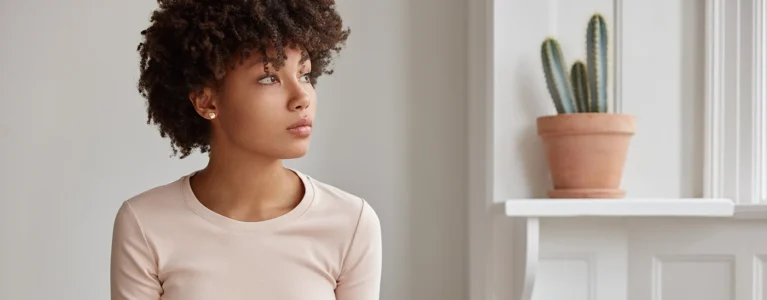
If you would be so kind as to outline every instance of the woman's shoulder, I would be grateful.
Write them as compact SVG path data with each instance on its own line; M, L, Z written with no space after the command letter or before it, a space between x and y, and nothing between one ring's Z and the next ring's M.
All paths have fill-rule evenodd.
M381 237L381 225L379 217L372 205L364 198L333 185L314 179L310 179L315 189L315 200L313 204L313 212L311 219L315 220L318 218L328 222L320 222L326 224L335 224L335 228L342 231L338 236L343 237L344 242L348 243L366 245L375 251L380 251Z
M155 185L137 193L126 199L122 200L121 207L118 213L124 213L129 210L133 215L146 216L149 214L163 214L170 210L178 209L183 202L183 187L184 181L188 176L183 176L175 180Z
M125 200L128 203L132 206L136 206L157 205L167 201L168 200L181 199L183 190L183 185L188 176L181 176L180 178L153 186L141 191Z
M314 190L314 203L316 210L327 216L341 217L355 223L363 222L361 223L369 222L378 223L379 220L374 208L366 199L366 198L348 191L337 186L308 176Z

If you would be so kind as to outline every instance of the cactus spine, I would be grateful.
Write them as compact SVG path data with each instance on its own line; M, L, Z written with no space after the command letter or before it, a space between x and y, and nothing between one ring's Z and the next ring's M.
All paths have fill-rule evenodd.
M552 38L548 38L543 43L541 49L541 54L543 62L546 81L549 92L553 99L557 112L561 114L568 113L573 113L577 112L574 101L572 88L568 79L567 72L564 66L564 59L558 42Z
M608 73L607 59L608 39L606 22L602 16L597 13L592 16L588 23L586 38L586 50L587 56L586 63L579 60L573 64L568 75L562 52L558 42L552 38L545 39L541 47L541 55L547 88L555 105L558 114L581 113L608 113L607 91Z

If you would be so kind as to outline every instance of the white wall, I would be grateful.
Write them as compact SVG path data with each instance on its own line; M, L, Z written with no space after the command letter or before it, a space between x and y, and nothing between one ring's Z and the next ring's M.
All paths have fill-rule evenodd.
M0 96L3 106L0 131L0 299L106 299L108 295L108 267L112 220L119 204L132 195L203 166L205 157L197 155L182 161L169 158L169 146L146 121L144 105L135 88L139 33L145 26L155 1L35 1L7 0L0 3ZM337 74L320 82L317 133L308 157L288 164L327 182L367 198L378 212L383 224L385 260L382 299L466 299L466 123L466 2L462 0L339 0L339 9L352 30L348 46L336 65Z

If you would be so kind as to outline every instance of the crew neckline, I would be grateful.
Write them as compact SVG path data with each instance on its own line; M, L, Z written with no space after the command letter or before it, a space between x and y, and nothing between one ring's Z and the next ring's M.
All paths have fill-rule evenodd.
M315 191L314 184L308 176L294 169L287 168L298 176L303 184L304 188L304 195L296 207L284 214L274 218L266 220L252 222L236 220L225 216L213 211L201 203L192 190L190 183L190 178L195 175L199 170L187 175L182 178L182 196L187 206L198 216L215 225L231 231L244 232L248 232L272 230L297 220L308 210L314 200Z

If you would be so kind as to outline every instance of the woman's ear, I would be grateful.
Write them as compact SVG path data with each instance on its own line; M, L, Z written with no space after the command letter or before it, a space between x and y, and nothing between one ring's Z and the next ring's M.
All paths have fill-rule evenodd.
M209 87L205 87L196 91L190 92L189 97L191 102L198 114L204 118L209 119L215 119L218 113L214 99L213 90Z

